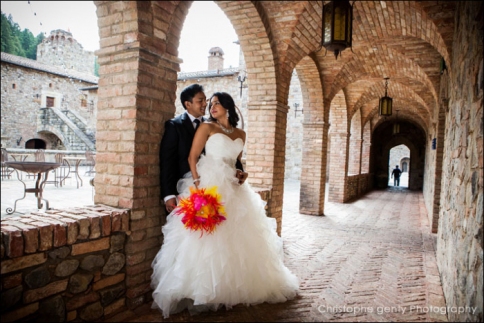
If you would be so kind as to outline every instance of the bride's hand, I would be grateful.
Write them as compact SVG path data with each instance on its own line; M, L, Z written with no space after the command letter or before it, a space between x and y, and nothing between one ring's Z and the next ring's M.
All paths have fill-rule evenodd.
M200 181L200 178L196 178L198 179L194 179L193 182L194 185L197 190L198 190Z

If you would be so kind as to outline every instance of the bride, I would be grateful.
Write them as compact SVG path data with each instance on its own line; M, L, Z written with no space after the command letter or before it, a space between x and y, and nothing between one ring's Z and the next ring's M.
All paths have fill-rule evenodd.
M187 309L193 314L201 311L214 310L224 306L228 309L237 304L253 305L265 302L273 303L282 302L295 297L299 284L298 279L283 263L282 240L275 232L275 220L267 217L264 208L264 203L258 194L253 191L247 181L240 185L236 176L235 161L241 158L246 136L243 130L236 128L239 119L235 110L235 105L231 96L224 92L215 92L210 100L209 107L210 116L209 121L201 124L195 135L189 157L190 168L193 178L183 178L178 182L180 197L185 198L190 195L189 187L203 189L216 187L225 211L225 219L211 232L202 234L198 231L191 230L183 223L184 215L180 208L176 209L167 216L167 223L163 226L164 242L152 264L153 308L159 308L166 319L171 314ZM199 158L204 148L206 153Z

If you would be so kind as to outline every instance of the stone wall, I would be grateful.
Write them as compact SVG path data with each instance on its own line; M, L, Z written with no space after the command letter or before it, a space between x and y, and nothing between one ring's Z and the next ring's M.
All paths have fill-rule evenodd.
M484 211L483 176L483 50L482 42L483 36L482 4L480 2L466 1L457 3L452 58L450 72L449 103L445 119L445 135L446 141L443 154L442 183L436 256L447 306L468 306L477 307L477 312L449 313L449 321L472 321L477 322L483 320L483 215Z
M48 322L79 321L94 321L106 318L126 309L125 304L127 290L126 281L130 278L126 271L125 264L131 261L125 254L125 242L129 233L129 211L100 205L64 210L52 210L13 217L3 220L1 226L1 302L0 311L3 322L32 320Z
M59 66L94 75L95 61L95 57L94 52L83 50L82 45L75 40L70 32L62 30L53 30L37 47L37 61L45 64Z
M90 83L12 64L1 61L1 86L2 148L19 148L24 147L26 141L33 138L39 138L45 140L47 144L47 149L56 149L60 148L55 138L46 133L38 133L37 120L39 109L45 106L45 96L54 97L55 106L62 110L72 110L81 116L87 123L88 132L95 133L95 129L97 110L97 93L90 91L79 90L93 85ZM16 140L22 138L18 145ZM86 100L84 105L82 100Z

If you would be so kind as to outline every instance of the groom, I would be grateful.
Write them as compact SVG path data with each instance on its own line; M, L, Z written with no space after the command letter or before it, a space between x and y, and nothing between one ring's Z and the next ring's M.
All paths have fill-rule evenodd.
M176 206L177 184L178 180L186 176L190 171L188 162L188 158L195 132L199 124L205 121L204 117L207 104L206 97L202 86L198 84L192 84L183 89L180 95L180 99L183 106L186 111L182 114L170 120L165 123L165 130L160 148L160 173L161 193L165 203L166 211L171 212ZM247 177L247 173L244 172L241 164L237 159L237 176L241 185Z

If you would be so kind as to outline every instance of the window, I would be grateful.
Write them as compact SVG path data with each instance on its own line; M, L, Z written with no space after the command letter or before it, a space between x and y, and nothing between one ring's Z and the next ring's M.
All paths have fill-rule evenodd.
M46 97L46 107L54 107L55 98L53 97Z

